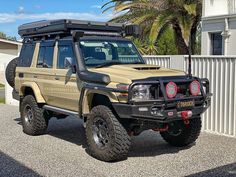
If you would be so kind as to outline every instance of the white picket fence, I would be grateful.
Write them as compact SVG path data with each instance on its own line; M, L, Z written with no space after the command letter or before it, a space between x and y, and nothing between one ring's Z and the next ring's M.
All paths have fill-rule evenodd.
M213 94L211 107L208 110L203 116L203 130L207 131L231 136L236 137L236 56L192 56L192 71L193 75L203 78L208 78L210 82L210 90ZM188 64L188 56L144 56L147 64L153 64L183 70L187 72Z

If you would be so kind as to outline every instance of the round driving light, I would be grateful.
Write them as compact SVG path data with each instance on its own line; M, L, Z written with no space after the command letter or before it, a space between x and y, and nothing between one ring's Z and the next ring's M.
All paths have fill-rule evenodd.
M199 82L195 80L196 81L191 82L190 87L190 91L193 96L196 96L200 94L200 83Z
M166 86L166 93L169 99L170 98L174 98L176 96L177 92L177 85L173 82L169 82Z

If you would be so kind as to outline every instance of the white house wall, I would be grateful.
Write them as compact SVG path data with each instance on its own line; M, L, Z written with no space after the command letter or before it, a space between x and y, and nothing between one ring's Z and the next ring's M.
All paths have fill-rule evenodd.
M16 57L16 55L12 55L0 53L0 83L4 83L5 76L4 71L5 71L5 67L10 61Z
M210 16L225 15L229 13L228 4L227 0L204 0L203 5L204 6L203 10L203 14L204 18L206 16Z
M223 37L223 41L222 42L223 44L224 55L236 55L235 45L236 41L236 15L226 15L228 16L209 17L203 18L202 21L202 35L201 50L201 54L204 55L210 55L211 53L211 47L210 42L211 44L210 35L212 33L218 32L222 33L226 32L226 26L225 22L227 19L228 23L228 31L227 31L229 35L227 39ZM225 48L227 49L224 50L224 47Z
M220 32L222 35L223 39L222 43L223 49L223 55L236 55L235 45L236 41L236 0L203 0L203 6L202 27L202 37L201 54L204 55L210 55L211 53L211 42L210 35L211 33ZM227 26L228 23L228 28Z

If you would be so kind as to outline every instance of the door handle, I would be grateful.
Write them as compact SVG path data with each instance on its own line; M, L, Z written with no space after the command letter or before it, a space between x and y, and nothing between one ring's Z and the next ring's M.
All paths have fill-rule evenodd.
M24 73L20 73L18 74L19 78L23 78L24 77Z

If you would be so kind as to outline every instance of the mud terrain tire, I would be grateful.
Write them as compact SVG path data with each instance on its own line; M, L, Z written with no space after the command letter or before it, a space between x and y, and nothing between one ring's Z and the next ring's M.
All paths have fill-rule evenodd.
M163 139L171 145L173 146L180 147L187 146L195 142L199 135L201 131L202 122L200 117L198 117L190 120L190 124L189 125L185 125L182 120L177 123L179 123L181 128L181 132L177 135L174 135L168 132L168 131L160 133Z
M131 143L130 137L125 129L121 124L113 113L109 108L105 106L101 105L94 107L88 117L86 124L86 134L89 153L94 157L100 160L108 162L114 161L118 161L123 160L127 158Z

